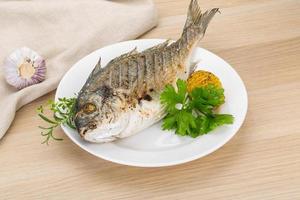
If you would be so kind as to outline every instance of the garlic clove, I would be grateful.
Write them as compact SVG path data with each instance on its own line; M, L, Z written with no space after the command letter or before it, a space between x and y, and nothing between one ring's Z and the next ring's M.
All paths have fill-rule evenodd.
M16 50L10 54L7 58L4 63L4 70L6 81L11 85L18 89L22 89L23 88L31 85L36 84L44 80L46 75L46 66L45 61L39 54L32 50L26 47L24 47Z

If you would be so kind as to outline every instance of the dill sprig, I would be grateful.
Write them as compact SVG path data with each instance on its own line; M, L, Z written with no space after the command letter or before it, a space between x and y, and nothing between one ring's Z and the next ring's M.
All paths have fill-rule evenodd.
M66 125L73 129L75 129L74 119L75 113L75 109L76 98L67 98L63 97L65 98L59 98L58 101L49 100L46 106L41 106L37 108L38 116L45 121L48 125L49 126L38 126L41 130L42 128L41 135L45 138L42 143L42 144L46 143L47 145L49 144L49 140L51 139L59 141L63 140L62 138L58 138L54 136L53 132L55 128L62 124ZM45 109L49 109L52 113L52 117L51 118L47 117L45 113Z

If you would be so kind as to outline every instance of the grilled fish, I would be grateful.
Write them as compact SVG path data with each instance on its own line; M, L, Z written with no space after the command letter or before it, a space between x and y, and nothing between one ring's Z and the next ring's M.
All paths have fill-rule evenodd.
M166 41L149 49L139 52L135 49L112 60L103 68L101 66L101 58L96 65L78 95L76 106L75 124L79 133L85 140L98 143L109 142L132 135L150 126L161 119L165 113L163 108L160 104L159 97L161 92L167 84L174 84L178 78L185 79L187 78L192 69L189 65L189 58L192 51L199 41L203 36L210 21L218 10L218 7L202 13L198 5L197 0L191 0L188 11L187 18L181 37L175 42Z

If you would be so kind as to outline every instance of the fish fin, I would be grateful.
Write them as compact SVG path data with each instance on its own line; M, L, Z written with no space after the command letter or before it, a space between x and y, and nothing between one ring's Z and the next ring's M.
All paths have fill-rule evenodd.
M124 59L126 59L134 55L140 53L137 51L137 47L134 48L134 49L117 57L111 60L108 64L109 65L113 64L114 63L118 62Z
M196 28L194 27L199 28L199 34L204 34L208 25L210 21L217 12L219 12L219 8L214 8L210 10L208 10L204 13L202 13L197 0L191 0L188 11L187 18L184 28L184 30L185 30L191 27Z
M100 57L96 65L91 74L91 75L95 75L97 73L102 70L101 65L101 57Z
M167 40L159 44L149 48L142 52L144 53L147 52L145 53L150 52L156 50L163 49L169 45L171 40L169 39L167 39Z
M138 53L137 49L137 45L134 49L129 52L123 55L128 55L126 56L137 54Z
M202 60L198 59L193 61L192 61L189 66L189 76L196 70L198 63Z
M136 46L134 49L124 54L123 54L116 58L111 61L115 61L113 62L117 61L128 58L129 57L138 53L137 48Z
M136 46L134 49L126 53L121 55L115 59L112 60L117 61L124 59L125 58L127 58L138 53L137 48Z
M152 48L154 49L157 49L164 48L168 46L171 40L169 39L168 39L162 43L159 44L151 48L149 49L153 49Z
M88 88L88 83L90 79L92 79L94 75L95 75L99 72L103 70L103 68L101 68L101 57L99 57L99 59L97 63L92 71L89 75L84 85L80 91L78 95L78 97L81 96L82 92L86 89L87 86Z
M97 63L92 71L89 76L87 80L91 79L94 75L103 70L103 68L101 68L101 57L100 57Z

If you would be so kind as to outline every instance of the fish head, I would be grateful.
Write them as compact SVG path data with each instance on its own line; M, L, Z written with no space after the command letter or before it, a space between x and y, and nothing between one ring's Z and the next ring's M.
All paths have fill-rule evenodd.
M76 112L74 120L77 129L79 133L84 139L88 141L101 143L102 142L109 142L115 140L127 126L129 122L129 117L128 112L125 112L124 107L124 99L120 98L111 88L101 88L96 91L92 92L80 92L77 100L76 107Z

